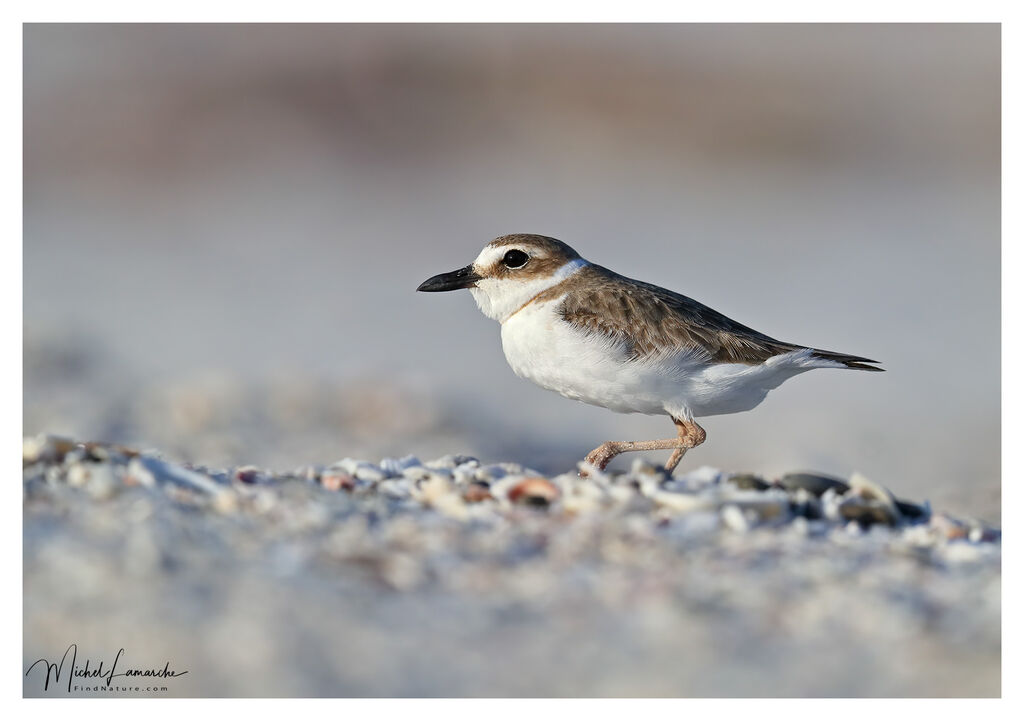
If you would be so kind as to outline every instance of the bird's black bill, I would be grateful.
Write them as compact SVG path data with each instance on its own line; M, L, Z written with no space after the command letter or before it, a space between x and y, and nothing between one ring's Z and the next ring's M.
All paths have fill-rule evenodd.
M469 265L461 269L431 277L418 286L417 291L433 292L449 291L471 287L482 278L473 271L473 266Z

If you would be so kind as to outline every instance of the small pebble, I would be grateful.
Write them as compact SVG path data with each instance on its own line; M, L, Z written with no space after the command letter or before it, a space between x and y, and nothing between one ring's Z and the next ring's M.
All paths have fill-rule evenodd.
M58 436L44 434L23 439L23 462L25 466L39 462L58 463L64 460L65 456L74 449L75 444L72 440Z
M247 484L254 484L259 480L260 470L255 466L250 466L237 467L232 474L232 479L237 482Z
M969 527L965 524L944 513L940 513L931 517L930 526L937 531L942 537L948 540L954 540L968 538Z
M717 506L717 498L703 494L661 491L653 495L653 500L658 506L681 513L690 513L712 509Z
M233 491L224 488L214 495L212 506L218 512L225 515L232 514L238 511L239 506L238 497Z
M764 490L770 487L770 484L760 477L753 474L745 473L730 475L726 480L741 490L756 490L754 491Z
M381 481L386 478L386 473L376 466L368 463L361 463L356 468L354 474L357 479L373 483Z
M388 479L380 482L377 487L378 492L391 498L400 499L408 498L411 495L412 487L408 480L403 478L397 479Z
M95 500L106 500L114 496L122 485L119 477L111 464L101 463L93 466L90 470L90 477L86 486L87 493Z
M412 466L402 470L402 476L413 481L419 481L429 477L433 473L437 472L422 466Z
M488 486L482 483L476 482L470 484L463 494L463 499L468 503L479 503L488 500L492 500L493 497Z
M630 475L635 476L645 476L655 478L664 478L665 474L663 469L652 464L642 457L639 457L634 459L631 465Z
M320 483L326 490L333 491L352 491L355 487L355 479L349 474L337 471L332 471L328 470L323 473L320 478Z
M805 473L789 473L779 479L778 484L787 490L794 491L802 489L818 497L823 496L828 490L833 490L841 495L847 492L850 486L842 480L832 477L819 474Z
M744 533L749 530L750 526L748 520L742 510L735 505L725 505L721 511L722 520L725 525L732 530L739 533Z
M870 500L854 495L850 495L839 504L839 514L841 518L856 522L866 527L878 524L893 526L899 522L900 517L894 514L895 508L875 500Z
M381 460L379 467L380 469L388 478L400 475L403 469L401 465L397 459L389 458L385 458Z

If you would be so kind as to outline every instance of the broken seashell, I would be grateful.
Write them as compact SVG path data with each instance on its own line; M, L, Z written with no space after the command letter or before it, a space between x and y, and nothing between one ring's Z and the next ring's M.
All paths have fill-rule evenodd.
M546 507L555 501L559 495L559 489L544 478L534 477L524 479L512 487L508 492L508 498L511 502L526 505L541 507Z
M478 503L487 500L494 499L487 484L479 482L472 482L464 492L462 498L468 503Z

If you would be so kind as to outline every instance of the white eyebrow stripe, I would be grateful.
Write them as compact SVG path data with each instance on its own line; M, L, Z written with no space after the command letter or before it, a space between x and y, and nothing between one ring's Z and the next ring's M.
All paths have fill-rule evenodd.
M503 256L507 248L503 246L495 246L487 245L481 251L473 263L477 268L486 268L490 266Z

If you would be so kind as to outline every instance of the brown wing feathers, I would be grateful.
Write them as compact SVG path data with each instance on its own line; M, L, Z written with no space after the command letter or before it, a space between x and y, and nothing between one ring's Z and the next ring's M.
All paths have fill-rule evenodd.
M625 278L600 266L590 265L547 293L567 293L561 308L562 318L580 328L615 338L628 344L634 357L647 358L672 349L692 348L707 355L708 361L758 364L776 355L805 347L779 341L743 325L692 299L653 285ZM843 363L850 368L879 371L883 370L863 364L876 362L865 358L815 349L814 356Z

